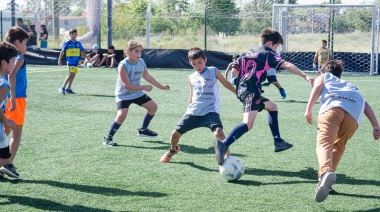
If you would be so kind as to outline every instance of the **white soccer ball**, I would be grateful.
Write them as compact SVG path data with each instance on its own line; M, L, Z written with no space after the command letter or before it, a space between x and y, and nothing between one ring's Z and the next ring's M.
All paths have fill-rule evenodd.
M244 174L245 169L243 161L239 158L235 156L230 156L224 160L224 163L220 166L219 167L219 171L222 177L228 181L235 181L242 177Z

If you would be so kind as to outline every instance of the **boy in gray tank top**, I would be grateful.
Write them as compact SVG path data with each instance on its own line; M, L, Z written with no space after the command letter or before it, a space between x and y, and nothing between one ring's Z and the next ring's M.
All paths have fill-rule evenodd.
M173 155L180 151L180 146L178 145L180 137L187 132L196 128L203 127L208 127L217 139L224 139L225 137L221 120L220 119L220 101L218 84L218 80L228 89L235 94L235 89L233 85L225 79L218 69L214 67L206 67L207 57L206 59L204 51L199 48L193 48L189 50L188 55L190 65L194 68L195 72L188 77L190 88L190 92L191 100L185 113L173 131L170 138L171 146L165 154L160 159L161 162L169 162ZM225 154L229 156L229 151Z
M332 186L336 179L335 172L345 149L346 143L354 134L364 113L366 115L373 127L373 136L376 141L380 136L380 128L376 117L372 109L359 92L356 86L340 78L343 71L343 62L339 60L327 61L322 67L321 70L323 74L315 80L309 99L304 116L309 124L313 124L312 109L320 95L320 107L318 119L317 145L316 150L319 166L318 176L319 180L315 193L315 201L320 202L325 200L332 189Z
M143 48L139 42L135 41L129 41L124 51L127 56L123 61L121 61L117 69L118 71L118 77L116 83L115 93L117 105L117 115L115 119L111 124L108 134L104 137L103 144L107 146L115 146L118 144L113 141L113 137L120 127L126 118L130 104L136 104L146 109L147 113L145 114L141 128L138 129L137 135L141 137L155 137L159 134L147 128L149 125L157 110L157 105L149 96L144 93L144 91L150 92L153 89L153 85L162 90L170 90L170 85L163 85L158 82L148 73L146 65L143 59L141 59L141 55ZM141 78L143 78L152 85L140 85Z

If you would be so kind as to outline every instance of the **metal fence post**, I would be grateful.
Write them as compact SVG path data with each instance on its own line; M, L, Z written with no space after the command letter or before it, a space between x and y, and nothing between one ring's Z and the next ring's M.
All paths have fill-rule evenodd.
M205 13L203 14L205 14L204 23L205 24L204 29L204 50L207 50L207 9L205 9Z
M107 5L107 14L108 12L107 17L107 40L108 46L111 46L112 44L112 0L108 0Z

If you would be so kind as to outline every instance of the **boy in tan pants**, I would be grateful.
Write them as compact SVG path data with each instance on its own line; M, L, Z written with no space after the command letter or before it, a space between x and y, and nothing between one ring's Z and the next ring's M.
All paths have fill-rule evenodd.
M340 79L343 68L343 62L339 60L333 60L325 63L322 67L322 75L317 78L314 82L314 86L311 92L304 116L309 124L313 123L312 112L312 108L320 95L320 108L318 118L318 124L317 145L316 150L319 166L319 170L318 174L319 182L316 189L315 198L316 202L323 202L327 197L332 185L336 179L335 171L344 152L347 141L353 136L364 113L372 124L373 128L373 136L376 141L380 136L380 128L374 112L359 92L357 86Z

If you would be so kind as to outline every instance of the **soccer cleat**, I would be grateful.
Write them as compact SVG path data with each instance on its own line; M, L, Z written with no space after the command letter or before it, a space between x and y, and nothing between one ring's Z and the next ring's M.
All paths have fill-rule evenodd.
M117 146L117 143L112 140L112 138L110 138L104 137L103 144L103 145L110 146Z
M158 134L155 132L149 129L148 128L144 129L139 128L138 131L137 135L141 137L148 137L152 138L157 136Z
M65 89L64 88L60 88L58 89L61 94L65 95Z
M279 90L281 98L283 99L287 98L286 97L285 89L281 88Z
M178 145L177 144L176 149L177 150L173 151L172 151L170 147L167 152L161 157L160 162L169 162L173 155L178 153L180 150L180 146Z
M19 178L19 174L16 172L16 168L12 165L14 164L7 164L5 165L0 168L0 172L2 172L4 174L8 175L10 177L15 178Z
M216 157L216 161L218 165L222 165L224 161L224 157L227 151L227 148L225 144L221 141L217 139L215 139L214 146Z
M74 92L69 88L68 87L65 91L67 92L65 93L72 94L77 94Z
M335 183L336 179L336 175L335 173L330 171L326 171L323 175L322 173L321 179L318 184L315 193L315 199L317 202L321 202L325 200L328 196L333 184Z
M280 152L288 149L292 147L293 147L293 145L289 143L282 139L281 140L280 142L276 141L274 143L275 148L275 152Z

